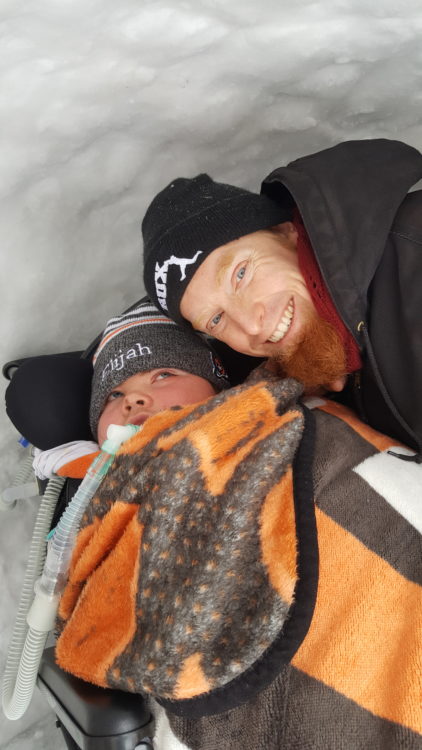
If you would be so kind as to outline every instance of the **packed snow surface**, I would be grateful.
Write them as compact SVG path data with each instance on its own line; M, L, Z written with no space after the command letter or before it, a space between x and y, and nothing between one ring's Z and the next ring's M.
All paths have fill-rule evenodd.
M351 138L393 137L422 148L422 8L420 0L297 0L50 0L3 0L0 12L1 156L2 314L0 320L1 364L15 357L84 349L109 318L142 296L140 221L154 194L174 178L208 172L212 177L258 191L261 181L270 170L300 156ZM1 650L5 652L22 577L22 569L35 510L33 506L1 517L1 578L6 584L0 618ZM0 487L7 485L19 459L14 430L3 413L0 425ZM48 710L39 695L25 718L13 724L0 717L0 734L3 743Z

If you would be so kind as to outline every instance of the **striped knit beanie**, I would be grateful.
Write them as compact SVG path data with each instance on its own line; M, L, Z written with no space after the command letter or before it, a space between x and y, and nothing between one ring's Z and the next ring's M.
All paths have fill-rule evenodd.
M292 219L291 209L264 196L227 184L216 182L206 174L201 174L192 179L180 178L173 181L154 198L145 215L142 225L144 245L144 284L150 298L159 308L179 324L188 325L180 313L180 302L186 288L198 267L213 250L238 238Z
M219 391L230 385L223 364L204 340L187 330L181 328L159 312L155 306L146 301L136 308L109 320L104 331L102 339L93 357L94 370L90 408L90 422L92 433L96 436L99 419L109 393L125 380L137 373L164 367L174 367L206 379Z

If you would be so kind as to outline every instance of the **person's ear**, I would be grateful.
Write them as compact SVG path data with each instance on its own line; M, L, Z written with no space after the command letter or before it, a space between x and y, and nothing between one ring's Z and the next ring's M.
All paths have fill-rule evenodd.
M347 376L341 376L326 384L326 388L328 391L337 392L341 392L344 388L346 384L347 378Z
M298 238L298 234L296 229L294 225L291 221L287 221L279 224L273 227L273 229L283 240L288 242L292 244L296 248Z
M341 376L336 378L328 383L317 387L305 388L304 395L309 397L313 396L324 397L327 393L332 392L341 392L344 388L346 384L347 380L347 376Z

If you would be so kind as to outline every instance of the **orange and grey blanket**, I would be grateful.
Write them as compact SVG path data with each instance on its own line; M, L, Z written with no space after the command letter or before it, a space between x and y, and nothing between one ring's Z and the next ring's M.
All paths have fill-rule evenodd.
M165 707L174 733L192 750L240 750L249 746L275 750L422 749L422 543L417 526L421 519L422 466L400 460L388 452L394 442L359 422L348 409L326 402L311 413L299 401L301 387L294 381L269 378L236 387L202 404L157 414L124 446L85 515L74 552L69 580L60 604L57 661L65 669L95 684L153 695Z

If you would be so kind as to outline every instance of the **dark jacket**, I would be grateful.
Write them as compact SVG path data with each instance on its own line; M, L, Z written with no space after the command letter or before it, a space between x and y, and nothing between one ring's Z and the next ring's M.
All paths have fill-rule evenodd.
M372 426L406 443L418 451L418 460L422 461L422 191L407 193L422 177L422 155L415 149L399 141L380 140L349 141L297 160L272 172L262 183L262 192L279 201L293 201L299 209L324 279L339 313L360 347L363 363L362 371L349 378L348 391L353 390L354 403L361 417Z

